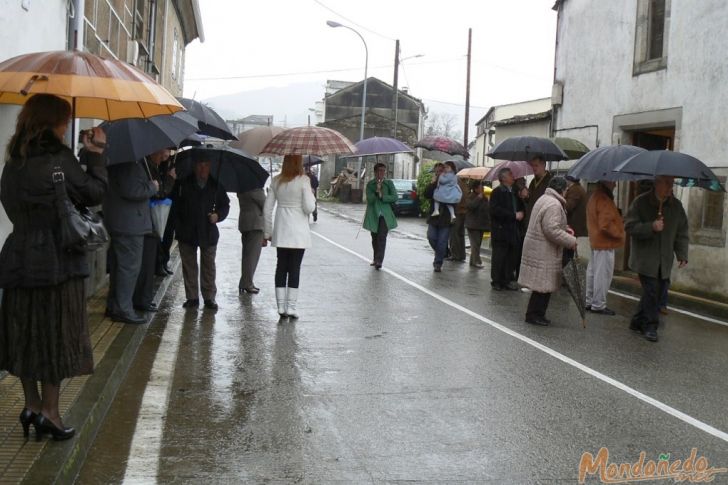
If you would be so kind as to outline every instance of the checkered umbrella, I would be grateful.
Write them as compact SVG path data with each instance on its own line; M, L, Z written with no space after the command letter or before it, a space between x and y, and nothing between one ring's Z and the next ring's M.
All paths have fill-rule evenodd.
M334 130L327 128L310 126L289 129L275 136L261 151L261 155L320 155L347 154L355 152L356 148L345 136Z

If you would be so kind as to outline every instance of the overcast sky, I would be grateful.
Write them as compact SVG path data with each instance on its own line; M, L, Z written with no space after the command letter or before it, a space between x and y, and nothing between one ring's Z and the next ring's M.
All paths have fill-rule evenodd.
M357 29L367 42L369 50L369 76L375 76L391 84L393 79L394 39L401 39L401 59L420 54L424 57L404 60L400 72L400 85L409 87L411 95L424 99L464 105L468 27L473 29L471 89L471 104L482 107L550 96L552 82L556 13L551 10L553 0L278 0L199 0L206 42L193 41L186 49L185 95L198 99L273 86L283 86L302 81L320 81L323 85L327 79L357 81L363 79L364 47L356 34L344 28L329 28L326 20L334 20Z

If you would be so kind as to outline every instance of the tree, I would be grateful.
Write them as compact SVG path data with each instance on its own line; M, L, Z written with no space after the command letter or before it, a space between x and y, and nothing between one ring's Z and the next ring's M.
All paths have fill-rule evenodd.
M425 136L445 136L456 140L460 140L462 136L462 132L456 129L458 122L457 116L451 113L441 112L435 112L428 115L425 127Z

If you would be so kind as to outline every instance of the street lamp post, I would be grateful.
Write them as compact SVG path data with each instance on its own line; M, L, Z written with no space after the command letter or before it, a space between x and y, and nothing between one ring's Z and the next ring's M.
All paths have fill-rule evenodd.
M326 21L328 26L333 28L342 27L353 31L363 42L365 50L365 63L364 76L362 100L361 111L361 121L359 142L364 139L365 112L366 106L367 86L368 64L368 48L366 42L361 34L356 30L350 27L334 21Z
M394 127L393 138L397 138L398 116L398 107L399 89L397 83L395 83L394 88L395 93L394 112L394 121L393 123ZM425 56L422 54L415 55L409 56L402 59L398 59L395 65L395 71L396 69L395 77L395 81L398 77L398 73L399 65L408 59L419 58Z
M342 27L353 31L363 42L365 50L365 64L362 99L360 129L359 141L364 139L365 116L367 91L368 61L368 48L366 42L361 34L356 30L350 27L334 21L330 20L326 22L328 26L333 28ZM361 173L362 157L358 157L357 168L357 189L361 189Z

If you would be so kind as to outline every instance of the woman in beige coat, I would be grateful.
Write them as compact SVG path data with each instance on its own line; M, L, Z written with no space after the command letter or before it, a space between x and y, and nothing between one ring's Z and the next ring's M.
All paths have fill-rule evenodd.
M551 322L545 316L551 293L559 289L561 282L562 258L563 248L574 249L576 245L576 238L567 223L564 194L566 190L566 179L556 176L550 182L544 194L535 204L532 210L524 243L518 283L532 290L526 314L526 323L546 326Z

